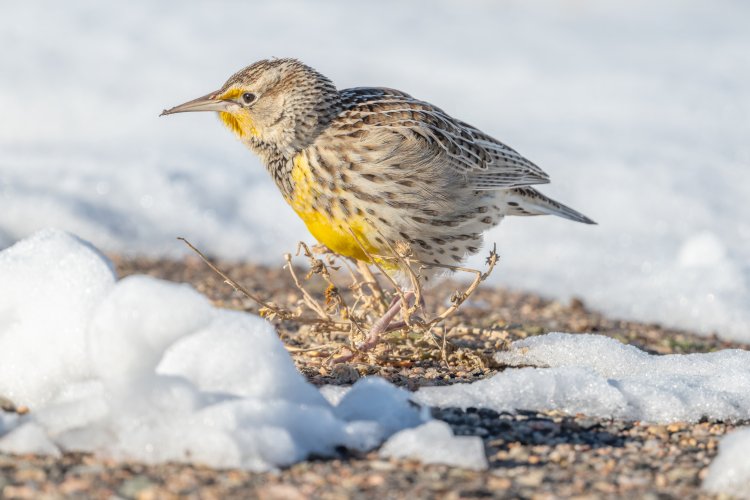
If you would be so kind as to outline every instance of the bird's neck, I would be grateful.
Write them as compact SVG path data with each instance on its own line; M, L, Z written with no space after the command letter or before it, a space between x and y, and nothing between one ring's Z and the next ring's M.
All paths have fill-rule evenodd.
M293 167L293 159L296 154L289 154L275 145L255 137L243 141L261 160L269 174L285 197L291 194L293 187L291 184L291 171Z

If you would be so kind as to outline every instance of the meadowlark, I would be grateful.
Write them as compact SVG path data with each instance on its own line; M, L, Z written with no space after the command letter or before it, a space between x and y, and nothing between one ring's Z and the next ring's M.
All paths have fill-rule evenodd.
M407 245L415 261L439 266L456 265L481 248L484 231L498 224L505 215L557 215L577 222L594 223L584 215L543 195L531 186L550 182L545 172L511 148L474 127L451 116L438 107L392 88L362 87L338 90L331 80L296 59L261 60L233 74L218 91L163 111L162 115L184 112L216 111L221 121L248 147L258 155L289 205L300 216L313 236L335 253L361 261L391 255L396 245ZM395 304L373 330L383 330L397 310ZM397 275L399 266L386 258L380 263ZM437 267L422 272L425 279L444 268Z

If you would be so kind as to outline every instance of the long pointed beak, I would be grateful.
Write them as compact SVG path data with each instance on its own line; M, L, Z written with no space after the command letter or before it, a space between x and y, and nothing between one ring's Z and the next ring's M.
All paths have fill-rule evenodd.
M160 116L184 112L213 111L226 111L231 104L236 104L232 101L217 99L221 92L214 92L209 94L168 109L163 110Z

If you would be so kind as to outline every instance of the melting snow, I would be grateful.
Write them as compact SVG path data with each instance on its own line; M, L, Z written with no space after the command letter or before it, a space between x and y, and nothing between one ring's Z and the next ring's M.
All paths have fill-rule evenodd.
M743 499L750 499L750 456L748 452L750 448L750 427L732 432L720 440L719 453L710 466L706 477L703 483L703 488L710 492L728 494Z
M426 464L443 464L476 470L486 470L488 466L482 439L476 436L455 436L447 423L440 421L430 421L418 427L400 431L389 438L382 447L379 453L382 457L405 458L416 459Z
M476 469L487 468L480 438L454 436L446 423L429 421L428 406L482 407L501 411L557 409L572 414L663 422L750 418L750 351L730 350L704 354L655 356L601 335L555 333L514 342L509 351L495 354L509 368L486 380L443 387L425 387L411 394L379 378L364 378L349 388L315 388L300 374L270 324L255 315L215 308L190 286L137 275L116 281L110 263L94 247L63 231L44 230L0 253L0 318L0 394L33 410L26 416L0 414L0 452L59 454L70 449L150 462L187 461L216 466L267 470L295 463L313 454L333 457L339 447L365 451L383 444L382 456L404 457ZM708 489L741 492L749 466L739 451L747 448L747 432L727 437L716 465L705 482Z
M703 354L654 356L608 337L584 334L551 333L514 342L509 351L496 353L497 361L522 368L505 370L486 380L446 387L430 387L419 389L414 399L419 403L432 406L483 407L510 412L515 409L540 410L556 409L568 413L656 422L697 421L704 417L720 419L750 419L750 352L742 350L727 350Z
M269 323L253 315L214 308L189 285L171 283L144 276L132 276L116 282L107 260L85 243L63 232L45 230L0 253L0 299L5 311L0 336L0 393L33 409L29 416L0 419L0 450L7 452L59 454L63 450L81 450L148 462L189 461L221 467L242 467L260 471L291 464L313 454L332 456L340 446L361 450L373 449L394 432L422 423L428 417L410 402L408 393L379 379L361 379L333 406L301 376Z

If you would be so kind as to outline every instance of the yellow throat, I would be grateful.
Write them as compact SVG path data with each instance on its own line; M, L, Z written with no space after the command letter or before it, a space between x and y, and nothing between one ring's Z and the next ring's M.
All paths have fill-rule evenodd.
M259 134L250 115L244 109L236 112L229 112L225 111L219 112L219 118L227 127L241 139L251 136L257 137ZM243 92L241 88L230 88L216 99L228 100L236 98Z

